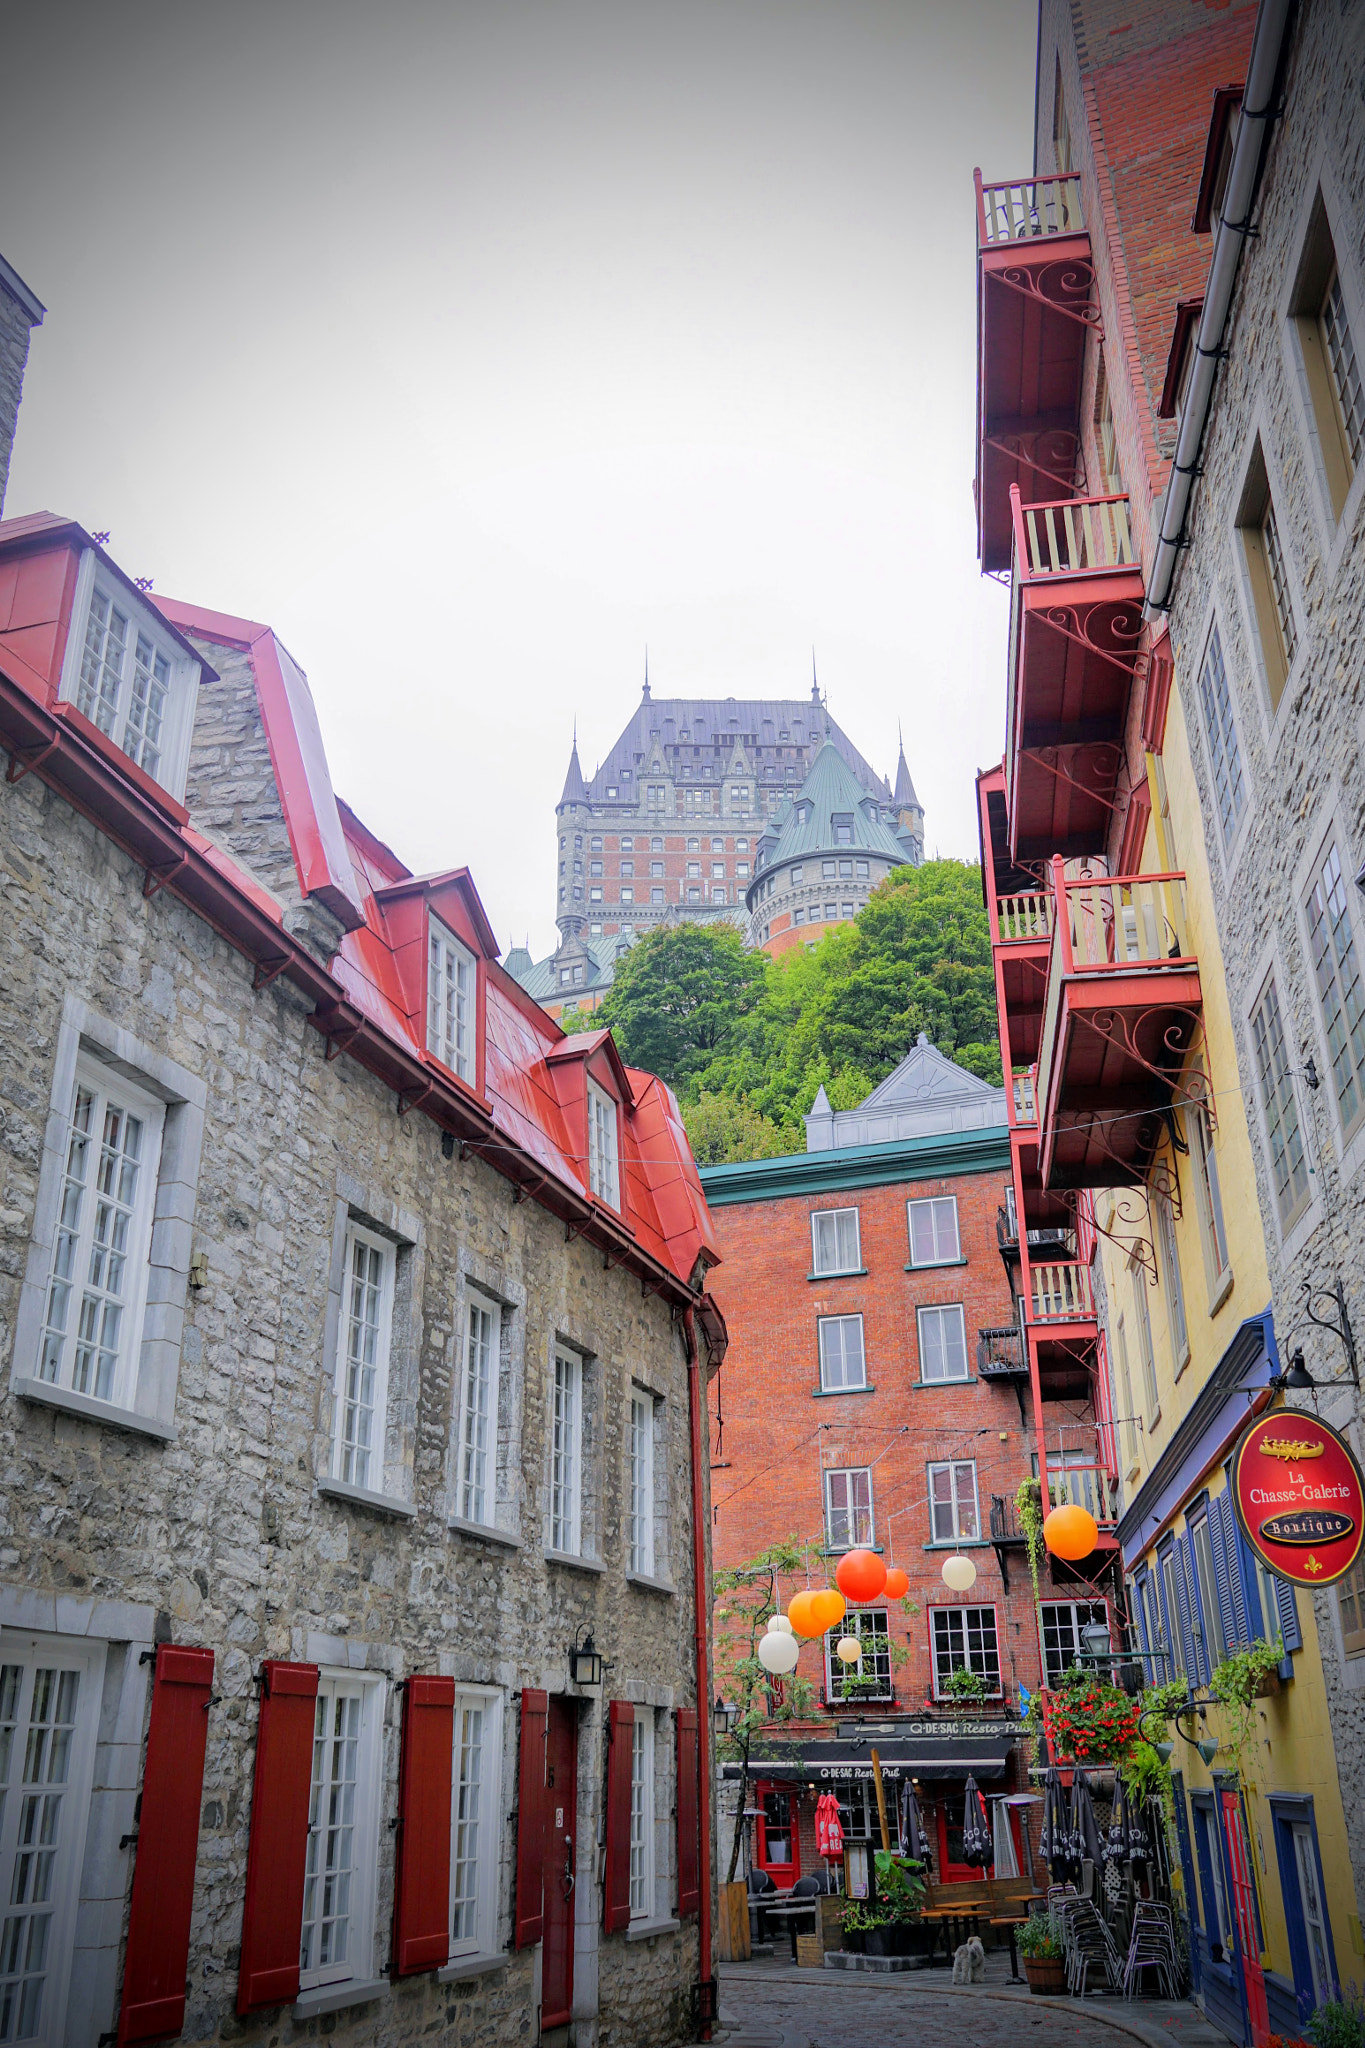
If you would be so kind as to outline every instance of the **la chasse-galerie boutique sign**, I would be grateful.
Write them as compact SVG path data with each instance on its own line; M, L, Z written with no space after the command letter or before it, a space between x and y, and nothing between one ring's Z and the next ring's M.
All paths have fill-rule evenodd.
M1329 1425L1307 1411L1282 1408L1253 1422L1241 1438L1233 1461L1232 1490L1239 1521L1253 1549L1274 1573L1301 1586L1327 1585L1344 1576L1354 1565L1365 1536L1365 1478L1347 1442Z

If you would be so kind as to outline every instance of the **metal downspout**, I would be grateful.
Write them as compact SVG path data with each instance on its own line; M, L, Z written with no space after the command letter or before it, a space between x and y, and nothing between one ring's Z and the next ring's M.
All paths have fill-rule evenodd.
M688 1305L682 1316L688 1372L692 1480L693 1563L698 1749L699 1919L699 1980L704 1987L712 1981L712 1854L710 1733L711 1705L708 1650L709 1642L706 1570L706 1516L703 1480L704 1435L702 1413L703 1384L693 1308ZM702 2021L701 2039L712 2040L711 2021Z
M1203 309L1195 342L1195 365L1180 420L1177 444L1158 520L1158 540L1148 584L1143 617L1152 622L1169 611L1195 481L1232 300L1269 133L1279 111L1274 101L1282 50L1293 0L1260 0L1233 154L1218 224Z

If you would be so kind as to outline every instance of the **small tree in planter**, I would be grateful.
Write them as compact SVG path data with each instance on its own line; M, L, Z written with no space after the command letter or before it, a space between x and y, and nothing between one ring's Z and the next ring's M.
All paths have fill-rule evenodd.
M735 1699L740 1711L732 1733L717 1743L718 1754L743 1766L726 1882L734 1884L743 1836L743 1809L747 1802L750 1755L762 1755L769 1744L771 1725L807 1717L815 1710L816 1690L795 1671L778 1685L758 1660L757 1647L768 1621L777 1610L780 1578L805 1574L820 1547L817 1540L792 1538L768 1547L743 1565L715 1573L714 1640L717 1690Z
M1041 1995L1066 1991L1066 1984L1061 1921L1054 1913L1034 1914L1020 1924L1016 1932L1016 1952L1022 1961L1031 1993Z

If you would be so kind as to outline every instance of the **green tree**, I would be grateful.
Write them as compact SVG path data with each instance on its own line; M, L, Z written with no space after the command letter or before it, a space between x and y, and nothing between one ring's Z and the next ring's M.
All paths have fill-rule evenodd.
M699 1165L713 1165L779 1156L802 1149L802 1136L795 1128L781 1128L742 1097L701 1091L696 1102L682 1105L682 1117L692 1151Z
M695 1096L695 1079L709 1062L726 1051L761 995L771 966L764 955L747 949L739 932L728 924L659 925L645 934L617 964L611 988L592 1021L594 1027L611 1026L624 1060L659 1075L684 1096Z

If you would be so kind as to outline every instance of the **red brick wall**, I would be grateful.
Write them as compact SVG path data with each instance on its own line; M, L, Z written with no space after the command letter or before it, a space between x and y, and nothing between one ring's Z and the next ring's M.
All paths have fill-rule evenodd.
M1018 1683L1038 1684L1038 1659L1026 1559L1012 1551L1008 1596L991 1548L971 1550L979 1577L969 1596L951 1596L940 1577L943 1552L929 1549L926 1466L949 1456L976 1460L983 1537L992 1493L1011 1497L1030 1470L1031 1434L1023 1432L1014 1389L979 1382L927 1388L920 1385L916 1308L959 1301L965 1307L969 1368L975 1376L976 1331L1013 1321L1011 1295L996 1240L996 1217L1007 1175L999 1173L716 1207L712 1216L723 1261L712 1283L731 1335L727 1360L712 1390L714 1557L717 1568L738 1565L776 1540L823 1537L822 1469L871 1466L876 1540L909 1573L918 1615L893 1609L892 1636L911 1651L896 1680L897 1699L914 1708L930 1691L929 1604L995 1604L1003 1681L1013 1698ZM862 1312L869 1392L818 1397L817 1315ZM956 1195L964 1264L910 1271L906 1200L931 1193ZM841 1206L859 1208L863 1275L811 1281L811 1212ZM821 1646L803 1650L801 1673L822 1684Z

